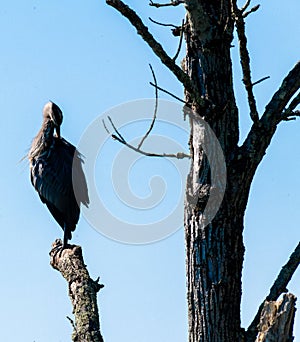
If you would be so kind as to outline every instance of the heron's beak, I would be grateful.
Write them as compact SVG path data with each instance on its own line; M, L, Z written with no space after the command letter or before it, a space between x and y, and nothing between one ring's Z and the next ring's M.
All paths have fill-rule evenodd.
M61 139L59 138L61 138L60 133L60 126L57 126L56 129L56 134L57 138Z

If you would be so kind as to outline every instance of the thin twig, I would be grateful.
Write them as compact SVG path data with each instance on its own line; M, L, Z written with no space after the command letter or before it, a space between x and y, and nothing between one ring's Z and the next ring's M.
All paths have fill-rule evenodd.
M145 25L141 19L129 6L125 4L120 0L106 0L107 4L113 7L121 13L125 17L129 20L132 25L136 28L137 32L149 46L155 54L159 57L162 62L177 78L182 84L190 95L193 100L201 107L206 107L207 103L199 94L195 85L190 78L174 61L166 52L163 48L160 43L158 43Z
M180 0L171 0L171 2L169 3L159 4L161 3L155 3L151 0L150 1L149 5L157 8L162 7L173 6L177 6L184 3L184 1Z
M283 116L282 120L285 121L291 121L296 120L297 117L300 117L300 112L299 110L293 111L286 110L283 114Z
M76 329L75 322L68 316L65 317L68 319L72 326L74 330L74 331L78 331Z
M293 275L299 265L300 261L300 241L292 254L291 254L289 259L287 263L283 266L271 288L269 294L260 306L256 315L254 319L250 325L247 331L248 336L255 337L257 333L257 326L259 322L262 309L265 301L273 301L277 300L279 296L283 293L287 292L287 286ZM251 340L251 338L248 339Z
M248 11L244 13L243 14L243 18L245 18L250 14L256 11L260 8L260 5L259 4L255 6Z
M236 27L239 41L240 53L240 60L242 68L243 76L243 82L248 96L248 100L250 111L250 115L253 122L257 122L259 119L258 113L256 105L256 101L253 92L253 87L251 79L250 60L249 53L247 47L247 38L245 32L245 24L242 12L237 6L235 1L232 1L232 10L234 17Z
M111 134L107 127L105 123L105 121L103 118L102 121L104 127L106 131L109 135Z
M247 0L243 7L241 8L241 12L244 12L249 6L251 2L251 0Z
M158 103L158 95L157 82L155 74L151 64L149 64L152 74L155 85L155 106L152 121L150 126L148 130L144 136L141 140L137 147L139 150L146 139L148 137L154 126L157 115Z
M113 122L110 116L108 116L108 118L111 124L114 129L114 130L119 137L119 139L123 141L125 144L126 142L126 140L124 138L119 132Z
M176 53L174 57L173 58L174 62L175 62L180 52L182 44L183 38L184 24L184 20L183 18L181 27L180 36L179 45Z
M259 80L252 83L252 86L256 85L270 78L270 76L265 76L267 77L264 77L260 79Z
M149 82L150 85L167 94L181 102L185 104L185 105L189 105L187 104L189 103L183 100L177 96L166 90L156 85L151 82Z
M154 20L150 17L148 17L149 20L155 24L166 27L170 27L177 28L179 27L173 24L167 24L159 22Z

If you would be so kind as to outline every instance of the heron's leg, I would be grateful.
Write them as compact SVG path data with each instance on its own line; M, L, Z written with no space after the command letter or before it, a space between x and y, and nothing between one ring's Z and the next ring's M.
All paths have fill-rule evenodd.
M63 231L64 229L63 241L62 250L66 248L67 248L68 244L68 238L69 234L68 233L66 224L64 224L64 228Z
M61 257L61 255L62 251L68 247L68 239L69 235L66 224L64 224L64 227L63 232L64 230L63 240L61 245L57 246L53 249L54 251L54 258L59 252L59 257Z

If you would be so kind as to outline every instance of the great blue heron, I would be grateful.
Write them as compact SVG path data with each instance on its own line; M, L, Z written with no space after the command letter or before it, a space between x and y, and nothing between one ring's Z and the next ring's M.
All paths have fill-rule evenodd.
M41 129L33 140L29 154L31 182L37 192L42 202L45 203L54 218L64 231L62 249L66 248L78 221L80 212L80 203L88 206L89 200L86 180L82 168L82 157L73 145L60 136L60 128L63 118L62 112L58 106L53 102L49 102L44 106L43 113L43 121Z

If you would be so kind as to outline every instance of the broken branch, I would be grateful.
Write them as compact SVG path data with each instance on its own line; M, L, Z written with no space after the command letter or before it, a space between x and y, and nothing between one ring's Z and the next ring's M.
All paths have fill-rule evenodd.
M287 263L283 266L271 288L269 294L260 306L256 315L252 322L248 328L247 332L247 336L251 336L255 338L257 334L258 330L257 326L260 320L261 313L263 309L265 301L273 301L277 300L279 296L283 293L287 292L287 286L293 275L299 265L300 261L300 241L292 254L291 254L289 259Z
M74 316L75 316L75 324L72 319L68 318L74 329L72 337L72 341L86 341L103 342L103 339L100 330L99 316L97 302L97 294L104 285L100 284L89 277L89 273L84 262L82 254L82 250L80 246L72 245L69 246L61 252L57 252L58 248L62 248L62 241L58 238L52 245L53 248L50 253L50 263L53 268L59 271L68 283L69 295L72 303Z

